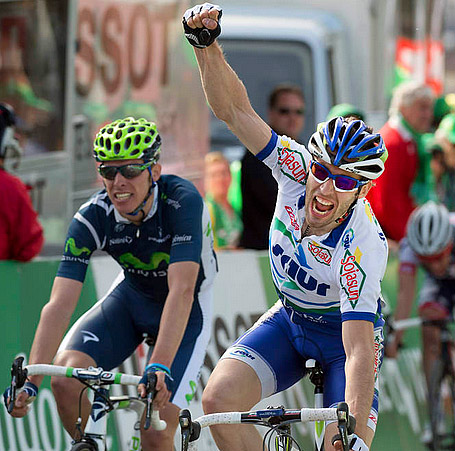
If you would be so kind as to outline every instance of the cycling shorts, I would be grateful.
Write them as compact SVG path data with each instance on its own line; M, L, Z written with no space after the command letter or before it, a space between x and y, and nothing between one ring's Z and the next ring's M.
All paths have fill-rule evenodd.
M154 301L132 287L123 277L119 277L114 286L106 296L98 302L75 323L62 342L59 351L68 350L76 350L87 354L94 359L97 365L107 370L115 368L131 355L143 340L143 334L147 333L151 338L157 338L164 303ZM173 379L173 390L170 401L181 408L187 407L194 391L204 359L211 331L212 285L205 289L201 289L195 298L183 339L170 369Z
M324 407L334 407L345 398L345 365L346 357L342 343L341 326L337 327L309 321L302 321L298 324L293 324L280 301L267 312L224 353L222 359L231 358L239 360L249 365L256 373L261 383L262 389L262 399L290 387L305 376L305 361L310 358L318 361L321 365L324 372ZM376 371L374 397L368 422L368 426L375 432L378 413L378 377L379 369L383 359L383 320L380 316L374 325Z

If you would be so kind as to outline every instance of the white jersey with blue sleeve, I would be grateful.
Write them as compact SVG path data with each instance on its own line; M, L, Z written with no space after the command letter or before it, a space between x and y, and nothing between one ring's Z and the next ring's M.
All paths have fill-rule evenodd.
M279 136L272 132L271 140L257 157L270 167L279 185L278 197L269 235L269 252L273 281L278 294L293 319L299 317L320 323L330 323L354 319L375 322L381 307L381 281L385 273L388 251L386 239L366 199L359 199L355 207L341 224L327 234L321 236L311 235L301 238L301 229L305 216L304 208L307 173L311 156L306 147L284 136Z

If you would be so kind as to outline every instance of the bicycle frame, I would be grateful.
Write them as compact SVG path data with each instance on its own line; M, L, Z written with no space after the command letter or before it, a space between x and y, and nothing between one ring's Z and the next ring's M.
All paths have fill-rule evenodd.
M90 440L96 444L99 451L105 451L106 447L107 427L107 416L110 411L115 410L124 410L135 413L136 419L128 443L128 451L135 451L141 449L141 441L140 426L141 420L145 407L144 401L136 397L123 396L113 397L109 396L110 390L96 385L91 386L95 390L95 394L90 413L83 436L73 443L83 442L85 440ZM114 405L114 410L106 401L106 397Z

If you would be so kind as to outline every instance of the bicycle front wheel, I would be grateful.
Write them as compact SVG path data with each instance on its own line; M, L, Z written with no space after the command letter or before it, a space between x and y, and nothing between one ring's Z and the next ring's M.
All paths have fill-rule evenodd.
M453 370L445 365L442 359L438 359L435 363L430 374L429 395L429 407L432 435L432 448L434 451L447 450L455 450L455 376Z

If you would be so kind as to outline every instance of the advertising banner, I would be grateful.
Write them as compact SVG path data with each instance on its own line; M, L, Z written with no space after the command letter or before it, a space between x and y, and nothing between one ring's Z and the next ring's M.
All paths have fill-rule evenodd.
M270 276L266 252L246 251L219 252L218 259L220 271L215 282L213 327L211 339L198 385L188 397L189 405L193 418L202 415L201 396L210 374L220 357L231 343L254 323L276 300ZM380 379L380 410L379 421L373 449L425 450L419 439L426 422L425 399L425 384L421 369L419 336L412 333L397 361L386 360L382 367ZM5 387L9 384L9 368L14 357L19 354L28 355L41 309L48 299L53 278L58 265L58 260L44 260L25 264L6 262L0 262L0 283L5 287L1 305L2 328L0 332L6 350L1 358L0 386ZM46 381L27 418L20 420L12 419L2 406L0 417L0 451L68 450L69 439L59 422L54 399ZM119 267L110 257L93 257L82 295L73 320L94 304L107 290L119 271ZM313 385L306 379L286 391L260 402L261 407L283 405L288 408L299 408L313 405ZM131 451L133 445L128 442L132 416L118 411L111 415L109 437L110 449ZM386 296L393 305L396 291L396 260L391 258L383 286ZM141 374L146 350L141 346L136 357L125 362L119 370ZM294 435L304 447L311 447L312 425L299 425L294 428ZM208 430L204 430L201 436L201 450L217 450ZM177 449L179 445L179 437L175 436Z

